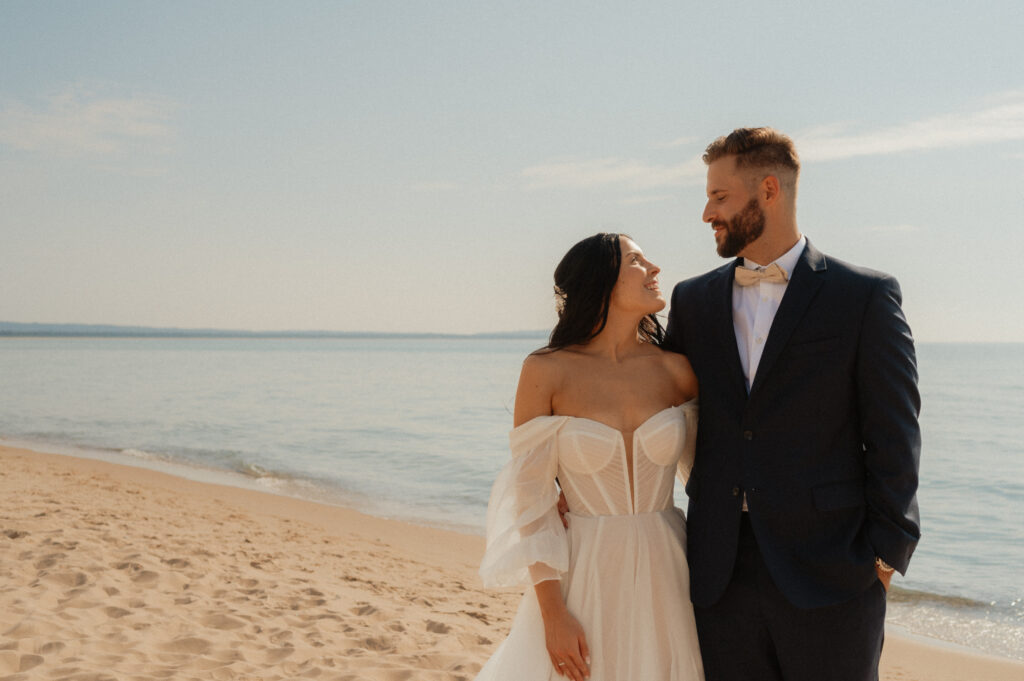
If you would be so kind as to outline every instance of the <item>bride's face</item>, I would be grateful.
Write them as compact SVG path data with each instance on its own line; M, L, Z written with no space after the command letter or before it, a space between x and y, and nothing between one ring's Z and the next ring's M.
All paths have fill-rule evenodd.
M666 306L666 302L660 290L657 279L660 269L646 258L639 246L628 237L620 236L621 261L618 279L612 291L610 305L616 308L645 315L660 311Z

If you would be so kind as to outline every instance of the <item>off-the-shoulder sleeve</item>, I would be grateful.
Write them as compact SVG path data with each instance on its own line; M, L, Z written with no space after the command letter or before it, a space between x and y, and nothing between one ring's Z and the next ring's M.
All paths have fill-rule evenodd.
M567 535L557 512L558 491L555 482L557 470L557 432L568 419L563 416L541 416L533 419L512 430L510 436L511 458L497 478L492 488L487 515L487 548L479 571L486 587L502 587L524 584L528 585L558 578L568 570L569 556Z
M698 421L698 402L696 398L682 405L682 410L685 421L685 427L683 449L677 467L677 474L680 480L685 484L689 477L692 470L695 458L696 441Z

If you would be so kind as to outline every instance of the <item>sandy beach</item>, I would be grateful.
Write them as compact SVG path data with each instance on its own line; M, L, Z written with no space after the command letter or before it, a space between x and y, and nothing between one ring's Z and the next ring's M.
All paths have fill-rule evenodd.
M484 591L475 572L485 545L482 538L367 516L351 510L242 489L197 482L152 471L84 459L0 447L0 681L43 679L77 681L174 679L255 680L322 678L333 681L470 680L505 634L520 594ZM891 681L1010 681L1024 678L1024 665L889 633L884 654L882 678Z

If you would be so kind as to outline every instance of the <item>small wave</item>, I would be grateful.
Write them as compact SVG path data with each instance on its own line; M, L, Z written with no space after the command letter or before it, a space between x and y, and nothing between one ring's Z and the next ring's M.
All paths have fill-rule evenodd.
M323 488L307 480L276 475L268 475L257 478L256 482L262 488L281 494L319 501L324 495Z
M169 461L167 457L140 449L129 448L120 450L119 453L123 455L148 461L158 461L162 462Z
M886 621L905 628L910 632L965 646L989 654L1020 660L1024 659L1024 613L1021 608L1022 598L1001 602L902 588L894 586L887 596L890 606Z
M993 603L976 600L961 596L953 596L903 588L893 586L888 595L888 600L895 603L922 604L927 603L957 609L987 608Z
M269 470L258 464L244 462L236 467L235 471L250 477L256 478L279 477Z
M895 602L887 609L886 622L905 629L912 633L967 647L983 653L1024 661L1024 628L1019 621L1002 613L996 613L979 609L970 610L954 609L937 602L926 601L913 604Z
M240 474L248 478L254 479L261 484L265 484L275 481L292 485L299 485L303 480L294 474L242 459L236 458L230 462L229 468L232 472Z

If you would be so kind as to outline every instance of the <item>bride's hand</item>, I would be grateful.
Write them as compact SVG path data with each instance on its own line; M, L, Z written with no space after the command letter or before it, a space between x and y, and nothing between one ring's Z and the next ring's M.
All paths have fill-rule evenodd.
M590 676L589 662L590 656L584 632L580 624L567 610L563 609L560 613L545 619L546 646L553 665L560 675L566 676L575 681L583 681Z

